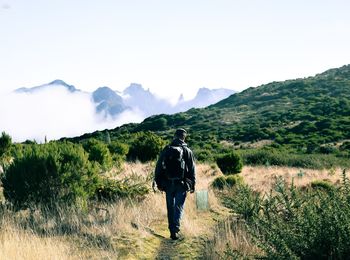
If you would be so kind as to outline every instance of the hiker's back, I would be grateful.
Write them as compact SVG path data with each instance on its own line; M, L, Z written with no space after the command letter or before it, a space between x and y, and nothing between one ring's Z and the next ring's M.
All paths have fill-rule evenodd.
M182 214L187 192L193 193L195 188L195 168L193 154L184 141L187 133L185 129L180 128L175 131L174 138L170 145L166 146L161 153L156 165L154 182L160 191L165 191L167 207L167 213L170 234L170 238L174 240L179 239L180 221Z
M184 156L184 147L180 145L176 145L172 144L166 147L164 151L164 155L163 168L164 168L167 179L172 180L183 180L184 178L185 170L186 166Z

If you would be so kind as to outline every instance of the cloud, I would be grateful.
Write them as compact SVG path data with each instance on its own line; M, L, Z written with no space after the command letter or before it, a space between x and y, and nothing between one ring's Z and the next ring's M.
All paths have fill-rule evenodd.
M14 141L19 142L27 140L35 140L39 142L43 142L46 136L48 140L58 139L62 137L71 137L98 130L109 129L114 128L124 123L131 122L139 122L143 120L142 112L129 110L124 112L115 118L105 118L101 115L96 114L95 109L95 105L91 99L91 95L87 93L77 92L72 93L61 86L52 86L48 88L33 93L17 93L1 94L0 99L0 131L4 131L11 135Z
M4 9L10 9L11 7L9 4L5 3L1 5L1 8Z

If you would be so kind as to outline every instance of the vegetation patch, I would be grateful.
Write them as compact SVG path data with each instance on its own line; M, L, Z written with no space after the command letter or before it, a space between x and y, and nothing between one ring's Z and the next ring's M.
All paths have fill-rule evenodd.
M228 192L224 199L225 204L235 212L242 216L251 235L263 252L264 258L269 259L346 259L350 253L350 243L349 239L350 235L350 184L344 170L342 184L338 188L331 187L332 192L323 192L325 189L329 191L330 186L320 182L314 185L318 188L312 189L297 189L293 184L289 186L281 179L277 181L274 191L271 194L265 195L252 191L248 186L240 186L236 190Z
M330 169L337 166L348 167L350 166L350 161L346 158L332 154L311 154L297 153L292 150L283 149L267 148L262 149L257 149L241 150L237 152L242 156L244 164L249 165L282 166L295 167L299 168L320 169Z
M86 204L87 201L94 193L99 179L97 166L88 160L88 155L80 145L69 143L51 143L49 144L28 146L19 154L15 157L13 161L6 170L1 180L3 185L3 192L6 199L18 208L28 207L34 204L44 204L49 205L55 202L61 202L77 204L78 203Z
M127 198L131 199L136 200L144 199L146 195L150 192L149 186L146 182L136 183L130 179L119 180L115 180L106 178L103 178L101 182L97 186L95 194L96 198L100 201L109 202L117 201L118 199Z
M316 180L312 182L311 183L311 188L316 189L322 190L328 192L332 192L336 191L336 187L329 181L325 180Z
M225 188L231 188L237 185L243 184L243 178L239 175L230 175L226 176L222 176L216 177L212 183L212 187L216 188L217 189L222 190Z
M129 160L134 161L138 160L142 162L146 162L148 161L155 160L163 148L165 144L164 140L158 136L151 132L141 132L137 134L136 135L135 140L132 142L127 156Z
M228 98L206 108L192 109L185 112L172 115L157 115L146 119L140 124L127 124L109 131L111 141L124 140L130 147L128 158L132 160L148 161L155 158L159 150L149 145L147 140L167 140L171 138L175 129L180 126L186 129L189 134L187 141L199 161L213 162L218 155L229 152L233 149L245 151L241 154L246 164L255 165L267 164L272 165L320 169L335 166L349 167L350 152L348 148L350 136L350 103L350 65L336 69L329 70L314 77L278 82L274 82L254 88L249 88ZM106 131L95 131L97 132L70 139L76 143L93 137L102 141L106 140ZM235 144L230 147L225 147L224 143ZM269 151L259 149L269 148Z
M243 167L243 164L241 156L236 153L232 152L218 156L217 160L216 161L218 166L222 172L226 175L232 174L236 174L241 172Z

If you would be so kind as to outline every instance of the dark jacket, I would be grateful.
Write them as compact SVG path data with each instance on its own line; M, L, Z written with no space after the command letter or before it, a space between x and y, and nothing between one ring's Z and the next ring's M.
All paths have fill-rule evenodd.
M196 180L195 173L195 165L193 153L188 147L186 143L183 141L177 138L176 138L171 142L170 146L182 146L184 151L184 155L183 153L185 164L186 164L184 178L186 179L182 180L187 183L192 191L194 191L195 187ZM169 180L167 180L163 167L164 155L165 147L161 153L157 162L157 164L155 170L155 181L159 190L165 190L166 186L169 184Z

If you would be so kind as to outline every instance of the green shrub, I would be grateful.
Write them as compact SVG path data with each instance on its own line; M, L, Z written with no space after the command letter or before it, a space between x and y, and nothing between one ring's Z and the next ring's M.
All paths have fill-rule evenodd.
M142 162L146 162L148 161L155 160L160 153L163 148L165 144L164 140L162 138L155 134L151 132L141 132L136 134L136 138L135 139L131 144L127 157L129 160L134 161L138 160Z
M201 162L213 162L214 160L213 156L211 151L206 149L197 149L199 150L194 150L194 154L195 154L197 160Z
M335 152L337 149L335 147L328 145L324 146L320 146L319 148L319 152L322 154L330 154L335 153Z
M129 146L127 144L116 141L112 141L108 146L108 148L111 154L113 155L117 155L123 157L127 155L129 151Z
M245 151L242 155L243 155L244 163L250 165L262 165L271 164L271 163L276 156L272 155L272 153L268 151L264 150L253 150L249 151Z
M1 157L4 153L8 151L12 143L12 140L10 136L4 132L2 132L0 139L0 159Z
M128 179L121 181L110 179L104 178L99 184L96 190L95 197L100 201L109 201L107 202L115 201L121 198L142 199L149 193L149 189L146 183L141 182L139 183L134 183Z
M248 185L240 184L235 186L237 188L229 190L229 193L225 195L223 201L225 206L232 209L236 213L242 216L246 220L248 221L255 218L258 215L261 208L262 198L259 193L254 192Z
M33 204L44 204L49 205L53 202L64 202L70 204L84 203L94 194L98 181L97 168L89 162L88 155L81 146L70 143L64 143L60 144L52 143L41 145L32 145L26 148L19 157L16 157L13 162L6 170L2 178L3 188L3 192L6 199L17 207L24 208L31 206Z
M112 156L114 163L117 167L120 167L122 163L122 162L126 160L126 156L129 150L129 146L127 144L116 141L112 141L108 146L108 148Z
M94 139L89 139L88 141L83 144L84 149L88 152L90 161L94 161L100 164L104 170L108 170L112 165L113 164L112 157L109 150L107 145L101 141Z
M330 192L335 191L335 187L330 181L322 180L316 180L312 182L311 181L311 186L313 189L317 189L326 191Z
M212 184L212 185L214 188L222 190L227 185L225 176L220 176L216 178L215 178Z
M243 183L243 179L242 176L235 174L237 175L230 175L226 176L226 180L227 186L232 187L233 187L238 184L242 184Z
M345 151L350 151L350 141L346 141L340 146L340 150Z
M220 156L216 159L217 164L220 169L225 175L232 174L240 173L242 170L243 164L241 156L236 153L231 152Z
M253 149L251 150L243 150L239 152L243 158L244 164L249 165L268 165L285 166L302 168L321 169L328 169L335 166L350 167L349 159L345 158L338 157L333 154L297 154L287 150L267 149Z
M315 185L317 189L309 189L303 190L297 189L294 185L288 186L281 180L276 183L275 192L265 196L256 193L246 186L241 186L237 189L233 190L225 196L225 205L242 215L246 220L249 232L254 238L257 244L262 250L263 259L347 259L350 254L350 186L349 182L344 173L343 183L339 189L332 188L332 192L320 192L319 188L329 188L330 185L319 182Z
M241 176L237 175L230 175L226 176L220 176L214 179L212 186L213 187L217 189L222 190L226 187L231 188L235 186L243 183L243 179Z

